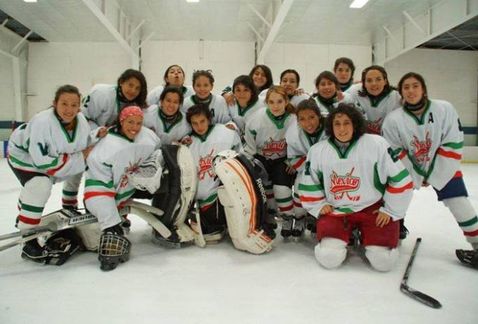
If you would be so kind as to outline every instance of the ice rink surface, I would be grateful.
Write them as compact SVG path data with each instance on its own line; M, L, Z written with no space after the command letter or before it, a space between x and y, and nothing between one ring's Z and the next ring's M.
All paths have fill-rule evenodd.
M478 271L462 266L453 254L456 248L470 249L450 212L438 201L432 188L424 188L415 194L406 219L410 234L401 244L399 262L392 272L380 273L370 268L355 251L351 251L344 265L336 270L325 270L318 265L313 254L314 240L308 233L301 241L284 241L279 235L270 254L257 256L235 250L229 240L204 248L194 246L172 250L156 246L151 243L151 228L142 220L132 215L132 230L128 237L133 244L130 261L109 272L101 272L96 253L86 252L76 255L63 266L46 266L22 260L20 245L0 253L0 324L19 323L137 323L341 323L401 323L447 323L478 324ZM21 187L4 159L0 159L0 234L14 231L14 220L17 214L16 203ZM417 237L423 237L409 280L409 285L434 297L442 303L442 309L432 309L406 296L399 291L399 285ZM472 204L478 210L478 165L464 164L463 171ZM45 212L60 209L61 185L55 185Z

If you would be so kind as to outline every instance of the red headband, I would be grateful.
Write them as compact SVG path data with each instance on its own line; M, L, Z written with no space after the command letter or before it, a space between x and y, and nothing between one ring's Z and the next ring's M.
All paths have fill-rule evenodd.
M120 123L124 121L127 118L131 116L139 116L143 117L144 116L143 112L140 107L136 106L127 106L120 112L119 119Z

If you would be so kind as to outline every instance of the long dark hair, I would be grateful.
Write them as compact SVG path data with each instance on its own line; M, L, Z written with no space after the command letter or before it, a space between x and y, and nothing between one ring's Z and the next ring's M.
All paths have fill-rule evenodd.
M280 75L280 80L281 82L285 74L291 73L295 75L297 80L297 86L301 85L300 84L300 76L298 72L296 70L292 69L285 69Z
M251 97L248 103L246 104L248 105L257 101L258 99L258 91L251 77L247 75L240 75L235 79L233 83L232 91L234 94L235 87L238 85L243 85L243 86L251 91Z
M266 77L266 82L262 87L258 88L258 92L260 92L271 87L273 83L273 80L272 73L269 67L268 66L259 64L260 65L255 65L251 70L249 74L250 77L252 78L255 72L259 69L261 69L264 73Z
M182 71L183 75L183 83L185 79L185 73L183 69L180 65L176 64L172 64L174 65L170 65L165 71L163 78L164 81L166 86L170 85L169 84L167 80L167 77L169 72L171 68L176 67L177 67Z
M180 105L182 105L184 98L184 96L182 91L179 87L175 86L166 86L163 90L161 94L159 99L160 101L164 100L164 99L168 93L174 93L178 94L180 103Z
M353 79L354 71L355 73L355 66L353 62L350 58L344 57L339 57L341 58L337 58L334 64L334 68L333 69L335 73L337 69L340 64L345 64L350 68L351 72L351 79Z
M318 90L318 88L319 84L322 79L326 79L329 80L334 83L336 87L336 91L340 90L340 85L337 78L336 77L332 72L328 71L324 71L320 73L315 80L315 85Z
M140 82L141 88L139 95L134 99L134 101L139 107L143 108L147 107L146 101L147 93L147 83L145 77L141 71L132 69L126 69L120 76L117 81L117 85L120 90L120 84L132 78L136 79Z
M428 99L428 96L426 84L424 78L420 74L413 72L409 72L402 76L398 84L398 89L399 93L403 98L402 91L403 84L407 79L411 78L415 78L421 85L423 90L423 98Z
M356 140L366 133L366 122L361 113L353 104L340 103L337 108L332 111L328 116L325 123L325 129L326 133L331 139L335 140L335 136L333 130L333 122L336 115L343 114L349 117L352 122L354 131L353 133L352 140Z
M81 99L81 95L78 88L77 87L72 85L67 84L62 86L61 86L56 90L54 100L55 104L58 101L60 96L64 93L68 93L75 94Z
M361 82L362 80L362 90L359 91L359 95L363 97L370 95L367 90L365 86L366 75L369 71L374 70L375 70L379 71L386 82L386 83L383 90L382 89L382 93L386 93L392 90L393 89L390 85L387 72L386 71L382 66L377 65L373 65L366 68L362 71Z

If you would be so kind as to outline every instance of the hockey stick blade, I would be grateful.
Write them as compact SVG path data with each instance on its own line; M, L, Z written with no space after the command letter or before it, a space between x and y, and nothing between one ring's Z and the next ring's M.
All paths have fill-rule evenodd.
M408 285L402 283L400 287L400 289L403 293L416 300L426 305L437 309L442 307L441 303L437 300L430 296L414 289L409 287Z
M407 281L408 283L408 278L415 258L417 253L418 248L422 240L421 238L417 238L411 255L400 286L400 291L412 298L424 304L433 308L441 308L442 306L440 302L428 295L409 287Z

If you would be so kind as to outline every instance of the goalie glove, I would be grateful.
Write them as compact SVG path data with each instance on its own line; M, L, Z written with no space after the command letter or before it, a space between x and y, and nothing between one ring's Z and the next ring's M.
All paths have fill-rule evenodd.
M163 166L164 162L161 150L156 150L142 163L139 166L137 170L130 171L126 174L128 178L130 184L132 185L137 189L144 191L148 191L149 193L153 194L159 189L161 182L161 178L163 170Z

